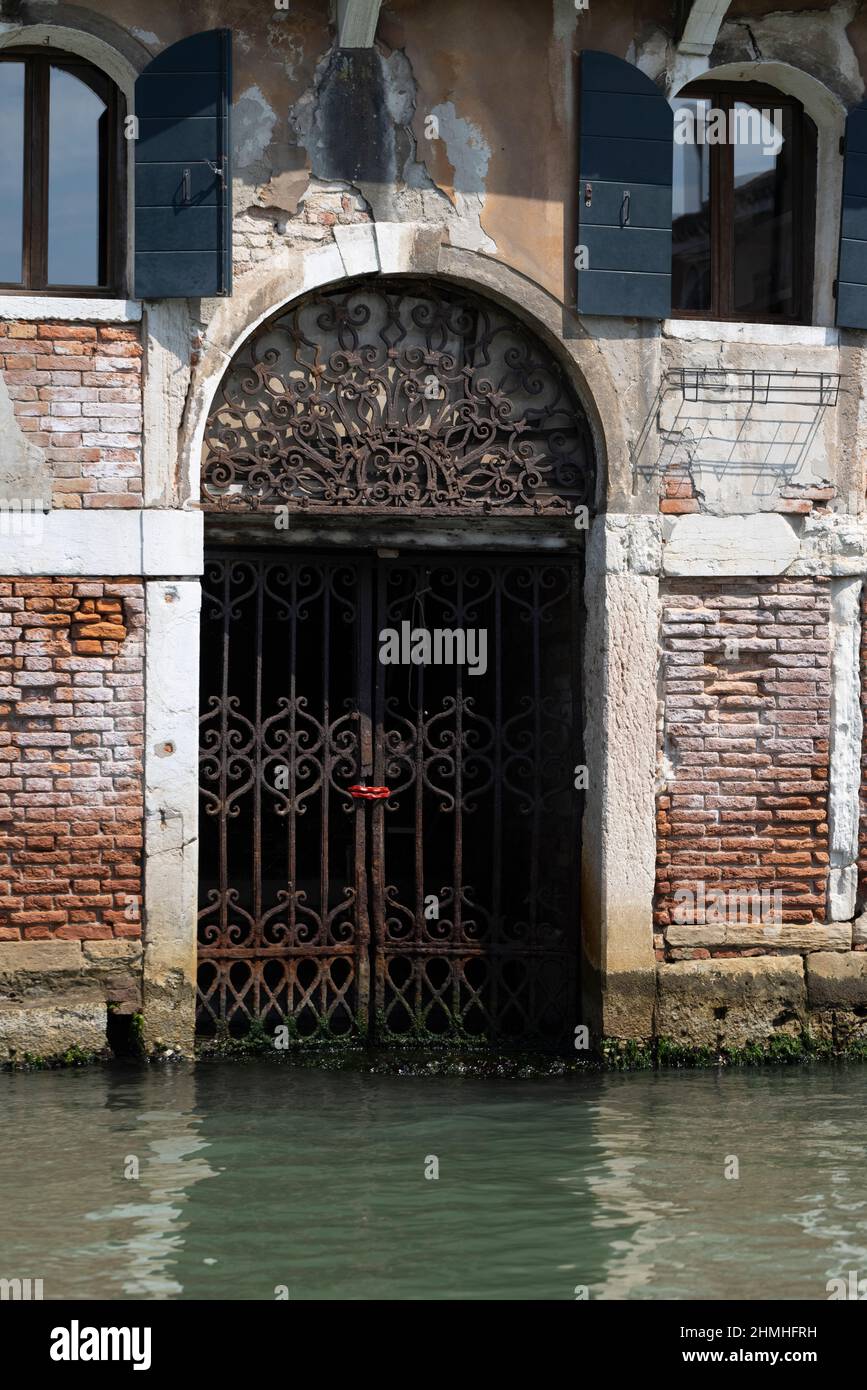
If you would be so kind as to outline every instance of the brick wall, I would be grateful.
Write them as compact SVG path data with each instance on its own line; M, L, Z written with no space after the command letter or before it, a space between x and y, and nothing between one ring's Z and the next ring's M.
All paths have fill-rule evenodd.
M138 507L142 505L141 436L142 432L141 349L138 326L122 327L0 322L0 362L18 423L30 441L44 450L53 482L53 507L72 508Z
M143 587L139 580L98 580L0 579L0 940L39 939L91 939L140 936L142 825L143 665Z
M771 582L682 580L667 584L663 593L661 793L658 797L658 852L655 944L659 958L663 955L662 929L687 918L674 916L677 889L692 891L700 903L699 885L727 892L780 891L783 923L806 924L824 921L827 865L827 804L830 692L829 596L827 583L806 579ZM669 949L669 958L739 954L738 948Z

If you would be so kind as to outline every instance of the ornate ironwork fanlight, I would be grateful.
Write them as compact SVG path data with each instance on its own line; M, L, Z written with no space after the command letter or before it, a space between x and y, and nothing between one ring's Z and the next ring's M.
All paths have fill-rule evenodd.
M556 361L520 321L493 304L442 284L380 278L314 294L268 320L246 342L224 376L207 424L202 479L202 500L207 509L287 508L308 511L363 510L370 513L413 512L442 515L568 513L578 504L592 505L592 446L584 412Z

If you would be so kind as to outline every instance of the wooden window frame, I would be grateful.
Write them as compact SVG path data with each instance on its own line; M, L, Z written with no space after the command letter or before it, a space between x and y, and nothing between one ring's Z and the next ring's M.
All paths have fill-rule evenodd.
M797 294L792 314L761 313L748 316L734 309L734 144L726 143L710 146L710 214L711 290L710 305L700 310L672 309L672 318L730 322L810 325L813 320L813 285L815 244L817 129L797 99L763 84L751 82L714 82L710 80L690 84L677 93L674 100L694 98L709 100L712 107L725 110L727 123L732 106L738 102L769 109L785 106L793 111L792 133L793 149L792 159L793 283Z
M106 73L79 55L45 46L17 46L0 53L0 62L24 63L24 121L22 261L22 279L19 283L0 282L0 291L3 295L85 297L115 297L123 292L125 276L127 213L126 168L126 143L123 132L126 105L124 95ZM104 269L100 284L48 284L48 264L50 67L60 68L85 81L107 103L106 146L100 160L99 182L103 211L102 228Z

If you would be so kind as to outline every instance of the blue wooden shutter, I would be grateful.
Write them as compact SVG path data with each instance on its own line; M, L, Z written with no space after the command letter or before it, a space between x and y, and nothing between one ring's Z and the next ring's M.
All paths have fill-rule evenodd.
M867 103L862 103L849 113L845 128L841 224L837 282L837 300L836 323L842 327L867 328Z
M580 124L578 245L587 248L589 268L577 270L577 306L579 313L657 318L669 316L671 304L671 254L673 111L661 90L635 66L605 52L583 51L580 57Z
M135 294L138 299L226 295L231 292L231 197L229 115L231 100L231 31L220 29L190 36L169 47L149 64L136 80L135 101L138 130L135 152Z

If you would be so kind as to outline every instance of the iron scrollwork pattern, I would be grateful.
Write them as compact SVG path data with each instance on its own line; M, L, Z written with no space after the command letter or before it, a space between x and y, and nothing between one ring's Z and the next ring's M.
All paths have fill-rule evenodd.
M203 636L200 732L200 904L198 934L199 1029L208 1033L223 1027L244 1032L254 1020L270 1026L287 1022L300 1041L354 1036L366 1030L368 957L366 917L355 870L363 860L363 829L346 789L359 772L358 645L355 636L358 602L356 566L345 561L289 562L227 556L208 560L203 581Z
M399 1046L437 1039L562 1044L577 1016L577 865L580 800L572 781L580 755L580 566L564 561L495 558L386 560L360 556L283 558L224 554L207 560L204 577L200 765L199 1027L206 1032L286 1025L297 1042L374 1039ZM430 666L378 660L384 629L476 633L475 666L462 659Z
M313 294L263 323L241 348L223 378L207 422L202 473L202 500L211 511L286 507L291 511L363 510L369 513L418 512L434 516L566 514L579 504L591 506L592 447L586 418L558 363L518 319L491 303L440 284L383 277Z
M577 1015L577 852L580 799L573 782L579 756L578 701L580 666L577 567L566 563L490 560L433 561L422 565L397 560L380 566L377 621L381 626L485 632L485 670L464 665L379 667L377 686L374 777L393 788L388 802L373 808L375 987L378 1038L396 1043L445 1037L502 1043L563 1043Z

